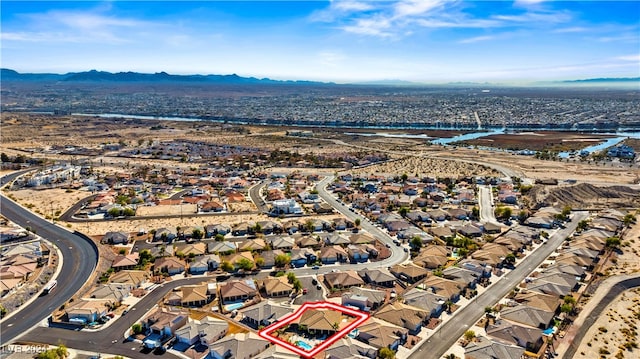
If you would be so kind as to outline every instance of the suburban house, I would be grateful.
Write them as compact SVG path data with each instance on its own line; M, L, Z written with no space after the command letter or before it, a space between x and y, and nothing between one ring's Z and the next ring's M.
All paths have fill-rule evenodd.
M224 303L228 303L233 302L242 301L254 298L258 293L255 284L253 280L244 280L242 281L231 281L224 283L220 284L219 289L220 293L220 297Z
M208 283L204 282L204 283L193 285L185 285L177 288L167 296L167 303L171 305L177 305L185 307L201 307L207 304L215 297L215 289L209 287Z
M142 320L142 326L144 331L150 334L155 334L163 338L168 338L173 336L177 330L187 323L188 313L181 311L170 311L169 309L162 307L158 307Z
M408 335L408 329L379 323L374 319L370 319L362 325L358 327L358 332L357 339L377 349L386 348L397 350L399 346L406 342Z
M430 315L429 313L420 309L396 302L396 303L388 305L379 310L374 317L408 330L410 334L415 335L420 332L423 323L429 319Z
M78 323L84 325L95 322L99 319L107 314L110 310L112 303L110 299L92 299L82 298L65 310L66 317L68 322Z
M376 348L357 340L351 338L347 336L341 339L324 351L325 358L338 359L375 359L377 356L377 352Z
M416 288L413 288L403 294L404 305L405 304L412 307L415 307L428 312L430 317L435 318L439 317L445 309L445 303L448 298L430 291Z
M248 308L240 310L242 317L242 321L251 327L255 329L268 326L276 322L281 318L293 312L292 307L284 306L268 300L259 303Z
M260 282L260 289L264 291L267 297L285 297L290 295L293 291L293 285L289 283L286 277L282 276L283 277L267 278Z
M378 286L389 287L393 287L395 284L395 277L387 272L380 269L364 269L358 272L358 273L363 279L366 283L371 284Z
M229 325L227 321L207 316L200 320L194 320L189 318L187 324L175 331L176 342L188 345L198 344L207 346L224 337L227 333L229 329Z
M111 283L109 284L104 284L100 285L90 293L90 298L101 299L109 300L112 307L114 307L121 304L122 300L126 298L130 295L130 290L132 286L125 284L121 284Z
M480 335L475 341L468 344L465 348L465 359L493 359L497 358L504 359L520 359L523 357L525 349L518 346L503 343L499 341L494 341Z
M409 283L415 283L419 281L424 278L426 278L429 272L427 269L417 266L413 264L396 264L390 268L390 272L398 278Z
M209 345L209 352L206 359L227 359L231 358L238 359L251 359L255 357L270 346L270 342L262 338L252 331L247 333L237 333L228 335L217 341Z
M475 289L477 284L478 284L479 278L478 274L472 271L459 267L451 266L443 270L443 278L448 279L463 285L465 288Z
M255 329L268 326L276 322L281 318L289 314L293 313L293 309L290 307L286 307L269 300L264 300L259 303L248 308L240 310L240 314L242 314L242 321L251 327Z
M361 310L366 311L374 310L382 306L385 302L387 293L384 291L358 287L351 287L348 292L342 293L342 305L348 305L357 307Z
M168 275L173 275L181 273L185 271L185 266L184 262L174 257L162 257L155 260L153 267L155 272L164 272L170 274Z
M488 336L509 345L516 345L530 352L536 353L540 348L544 341L542 331L537 328L524 326L512 323L508 321L500 321L493 325L489 325L486 330Z
M342 315L339 311L329 310L310 309L303 312L299 319L293 322L298 326L299 330L304 330L315 335L322 334L331 335L338 331L342 322Z
M320 259L324 264L328 264L335 263L339 261L344 262L348 259L348 254L345 249L337 245L333 246L326 246L321 248L320 255Z
M450 300L453 302L457 302L460 298L460 294L462 290L465 286L464 285L452 280L450 280L436 276L430 276L421 284L425 289Z
M195 258L189 265L189 272L192 274L202 274L209 271L217 270L221 263L220 257L216 254L211 254L207 255L201 256Z
M133 269L138 265L139 255L136 251L135 253L124 255L118 254L114 259L111 266L115 271L125 270L129 270Z
M169 242L173 241L177 236L177 231L174 229L166 228L162 227L164 228L159 228L155 230L154 237L154 241L158 241Z
M225 241L218 242L207 242L207 251L210 253L220 254L224 255L237 252L237 246L235 242Z
M510 321L523 324L532 327L542 329L546 329L552 321L555 315L555 310L546 310L532 307L525 305L516 305L518 306L505 308L500 313L500 317Z
M149 275L147 271L137 270L124 270L114 273L110 276L109 280L111 283L124 284L128 285L132 288L137 288L146 283L149 279Z
M106 233L103 237L101 242L103 243L110 244L118 244L122 245L126 244L131 240L130 235L128 232L116 231L111 231Z
M355 271L349 270L350 271L336 272L332 272L324 274L324 281L329 289L343 289L358 286L364 285L364 282L359 275Z

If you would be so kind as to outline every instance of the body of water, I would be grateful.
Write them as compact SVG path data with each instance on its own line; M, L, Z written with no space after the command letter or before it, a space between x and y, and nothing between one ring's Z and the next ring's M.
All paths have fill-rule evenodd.
M313 347L309 344L303 341L296 341L296 346L297 346L305 350L305 351L309 351L313 349Z

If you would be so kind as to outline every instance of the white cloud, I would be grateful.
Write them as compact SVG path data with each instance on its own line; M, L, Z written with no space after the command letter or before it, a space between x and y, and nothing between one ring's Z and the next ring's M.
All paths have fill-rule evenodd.
M640 54L636 54L632 55L629 55L616 57L617 60L627 61L631 61L640 62Z
M576 33L589 31L589 29L585 27L569 27L565 28L560 28L553 31L555 33Z
M475 37L464 39L457 42L461 44L466 44L479 42L492 40L496 38L495 36L476 36L478 37Z
M401 1L395 4L394 9L394 14L393 18L403 18L409 16L423 15L443 5L444 1L438 0L408 0L404 1Z

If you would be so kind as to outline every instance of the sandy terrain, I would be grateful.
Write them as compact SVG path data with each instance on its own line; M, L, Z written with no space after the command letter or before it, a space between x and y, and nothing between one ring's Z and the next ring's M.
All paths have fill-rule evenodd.
M636 216L636 224L632 225L623 235L621 239L622 241L622 254L615 257L610 262L610 267L608 267L608 271L611 275L628 274L640 272L640 260L637 259L640 255L640 216Z
M638 358L640 355L640 349L638 349L637 334L637 324L640 317L640 287L623 293L607 307L605 311L589 330L573 358L583 358L587 359L596 358Z
M29 208L33 211L46 217L51 218L52 213L56 217L63 213L77 202L91 194L91 192L74 190L56 189L37 190L29 189L22 189L15 191L5 191L4 194L15 200L25 207Z
M436 178L439 177L451 177L456 178L466 176L501 176L498 172L480 165L464 163L460 162L427 158L409 157L408 158L365 167L366 168L352 170L351 173L358 174L389 175L394 176L406 173L410 176L415 176L419 178L427 176Z

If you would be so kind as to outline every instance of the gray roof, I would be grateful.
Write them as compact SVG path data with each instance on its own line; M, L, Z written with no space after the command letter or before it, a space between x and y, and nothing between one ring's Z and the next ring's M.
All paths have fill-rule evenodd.
M507 319L515 322L524 324L535 328L547 326L553 318L555 314L554 312L531 307L524 305L519 305L517 306L503 309L500 313L501 318Z
M524 353L525 349L512 345L504 344L499 342L493 341L485 337L479 337L478 341L471 343L465 347L465 357L469 359L520 359Z

